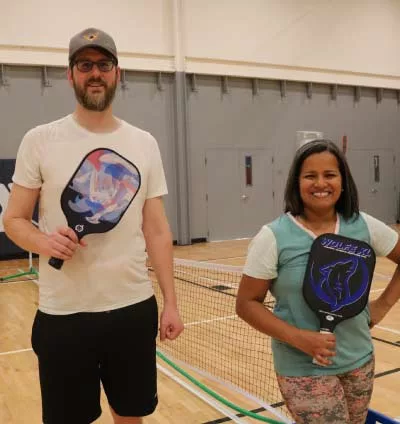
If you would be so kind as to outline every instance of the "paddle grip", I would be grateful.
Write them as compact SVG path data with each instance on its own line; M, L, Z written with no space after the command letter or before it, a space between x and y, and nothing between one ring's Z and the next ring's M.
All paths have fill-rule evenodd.
M313 364L318 365L324 367L328 366L327 365L319 362L316 358L313 358ZM331 332L329 331L324 330L320 330L320 333L323 334L331 334Z
M49 265L58 270L60 270L63 265L64 261L64 260L58 258L52 257L51 257L48 262Z

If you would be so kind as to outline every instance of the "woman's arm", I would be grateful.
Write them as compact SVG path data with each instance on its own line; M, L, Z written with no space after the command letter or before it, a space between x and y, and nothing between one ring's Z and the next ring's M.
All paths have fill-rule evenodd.
M322 334L318 332L300 329L280 319L264 306L263 302L271 285L271 280L258 279L244 274L241 281L236 302L236 311L239 317L259 331L296 348L315 358L324 365L328 365L332 362L327 358L335 355L335 336L332 334Z
M387 256L388 260L389 259L398 265L389 283L386 287L382 293L377 299L370 302L369 304L371 320L370 325L371 329L375 325L379 323L399 299L400 297L400 238L396 244L394 248Z

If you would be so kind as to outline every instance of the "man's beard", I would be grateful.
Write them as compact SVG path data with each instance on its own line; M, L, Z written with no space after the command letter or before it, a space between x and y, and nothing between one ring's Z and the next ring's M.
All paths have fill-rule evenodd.
M83 88L78 86L74 79L73 84L74 91L77 101L87 110L102 112L109 107L113 100L115 95L117 84L117 79L109 86L103 81L99 78L90 78L85 84ZM98 93L94 94L90 94L88 89L90 83L100 83L104 88L104 92L101 94Z

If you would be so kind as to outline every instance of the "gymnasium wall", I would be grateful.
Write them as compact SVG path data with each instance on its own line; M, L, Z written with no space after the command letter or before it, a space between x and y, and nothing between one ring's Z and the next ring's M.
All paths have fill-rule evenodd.
M185 39L188 72L225 74L294 80L389 87L399 88L400 60L396 54L400 32L399 24L400 4L397 0L282 0L202 0L187 0L184 7Z
M362 88L360 100L356 101L354 88L346 86L339 87L336 100L332 100L331 86L321 84L313 84L311 94L304 83L288 83L286 87L286 97L282 98L281 87L277 81L259 81L257 94L253 93L252 80L237 78L228 78L228 92L224 94L220 77L210 76L199 76L196 80L196 91L191 91L190 79L188 76L188 103L191 129L189 138L191 174L191 219L192 237L196 238L203 237L207 230L207 212L206 191L207 171L204 160L207 149L218 147L262 147L270 150L274 156L273 175L274 199L270 198L270 206L275 216L283 211L283 192L290 163L296 147L296 130L314 130L323 132L325 137L332 139L341 147L343 134L348 136L348 150L370 150L379 149L392 151L397 157L399 152L400 114L396 93L393 89L384 91L381 101L377 101L376 90L369 88ZM359 161L353 161L352 168L356 174L359 166L361 171L369 165ZM396 183L396 192L390 192L388 202L398 198L399 185ZM393 223L396 219L396 211L392 210L389 220ZM236 187L228 187L229 191ZM396 171L398 177L398 164Z
M38 67L17 66L7 66L7 86L0 86L0 175L10 182L13 170L10 161L6 161L8 165L6 169L1 166L5 159L15 159L20 142L23 136L30 128L62 117L73 111L75 100L73 92L66 79L66 68L48 68L46 81L49 86L44 87L42 70ZM114 103L114 110L117 115L128 122L152 133L158 141L163 160L169 191L169 195L165 197L165 206L173 233L177 235L176 188L176 183L174 149L175 126L174 121L174 79L172 74L163 74L162 79L158 81L158 74L128 71L125 75L124 89L119 85ZM0 203L0 219L5 206L4 199ZM0 249L0 258L2 253Z
M95 26L113 34L121 55L121 64L128 69L168 70L173 71L173 37L172 0L117 0L111 1L99 0L94 3L77 0L62 1L58 0L37 0L33 2L24 0L2 3L1 16L6 18L1 20L0 31L0 63L65 66L68 43L71 36L85 28Z
M205 154L210 147L267 147L274 155L274 197L270 203L272 213L277 214L282 210L283 190L289 162L293 155L296 130L318 130L339 143L345 133L352 149L372 149L377 147L392 150L398 155L400 67L400 59L396 52L400 31L397 24L400 13L400 3L388 0L374 1L285 0L212 1L206 0L116 0L112 3L99 0L95 6L78 1L40 0L33 3L22 0L2 4L0 35L0 158L14 158L23 134L34 126L71 113L75 100L65 77L68 41L71 35L90 25L101 28L114 35L120 54L120 64L124 72L124 88L119 87L115 103L115 113L133 124L150 131L158 140L163 158L170 192L166 199L167 212L175 237L179 241L179 204L179 182L187 179L191 239L203 239L208 237ZM185 114L183 121L188 173L177 176L179 154L177 116L183 108ZM186 73L185 99L178 97L176 74ZM399 190L397 186L393 197L399 198ZM332 98L332 90L337 90L336 100ZM396 176L400 172L396 161Z
M77 0L38 0L34 2L17 0L2 3L0 33L0 63L64 66L69 37L85 27L94 26L104 29L114 35L121 54L121 64L124 68L139 70L185 71L190 73L228 75L348 84L366 86L400 88L400 60L398 54L400 3L395 0L350 0L344 1L314 0L131 0L97 1L95 5Z
M382 99L378 102L376 89L362 88L360 100L355 99L354 87L339 86L336 99L332 100L331 85L313 84L309 93L305 83L286 83L286 97L282 97L281 86L277 81L259 80L256 94L250 78L228 78L226 87L227 93L223 91L222 78L215 76L197 76L194 87L191 76L187 76L188 131L187 137L190 174L189 186L191 239L206 238L208 230L206 192L207 171L204 163L206 150L212 147L260 147L270 149L274 157L274 177L273 181L275 196L269 204L274 215L282 211L284 185L290 161L294 153L297 130L317 130L340 144L344 133L348 138L348 149L391 149L398 155L398 135L400 131L399 110L396 91L384 90ZM65 78L65 69L48 68L48 87L43 87L41 69L33 67L10 66L8 73L9 86L0 88L0 130L3 139L0 148L0 158L14 158L23 134L31 127L60 117L71 112L74 104L73 94ZM163 158L170 193L166 198L167 212L176 240L178 236L177 207L177 188L175 136L174 81L173 75L163 74L160 88L157 74L131 71L125 73L126 88L119 87L115 103L115 113L132 124L150 131L158 140ZM361 162L353 166L366 166Z

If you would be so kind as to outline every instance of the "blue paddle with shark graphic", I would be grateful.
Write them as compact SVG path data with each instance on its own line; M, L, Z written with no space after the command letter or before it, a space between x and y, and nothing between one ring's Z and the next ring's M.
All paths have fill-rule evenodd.
M312 245L303 283L303 295L306 302L319 319L320 323L320 333L333 333L336 326L341 322L357 315L363 311L368 301L376 259L374 251L369 243L335 234L327 233L316 238ZM314 363L322 365L314 358Z

